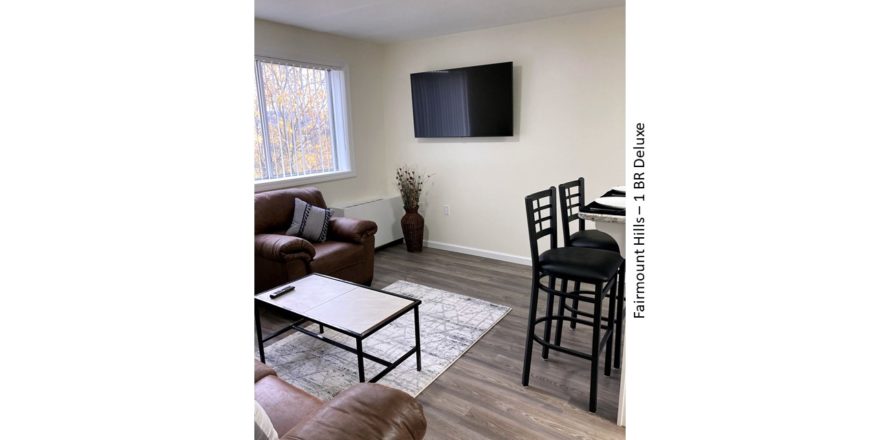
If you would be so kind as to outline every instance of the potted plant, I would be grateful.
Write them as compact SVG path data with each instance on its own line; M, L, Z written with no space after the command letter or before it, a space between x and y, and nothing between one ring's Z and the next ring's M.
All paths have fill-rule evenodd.
M410 166L405 165L397 168L396 173L396 182L402 198L404 208L406 213L401 220L401 225L407 249L410 252L421 252L423 247L424 227L424 219L418 212L420 197L423 185L430 177L430 175L423 175Z

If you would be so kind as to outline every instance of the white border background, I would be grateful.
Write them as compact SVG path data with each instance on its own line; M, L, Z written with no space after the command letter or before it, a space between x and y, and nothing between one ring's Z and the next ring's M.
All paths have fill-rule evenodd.
M627 370L627 435L628 439L876 438L877 352L877 284L870 274L877 271L876 182L878 104L878 6L865 2L814 3L786 1L705 2L629 0L627 6L627 98L628 148L634 143L635 122L647 123L648 319L628 321Z
M251 2L161 1L142 4L112 1L5 2L0 8L4 66L0 88L3 212L0 335L6 355L0 380L4 410L0 438L250 438L252 428L253 288L253 185L252 154L253 136L253 6Z
M3 257L0 339L7 355L0 380L4 410L0 438L63 434L75 438L246 438L250 435L252 331L252 170L250 159L252 98L253 12L251 3L158 1L145 6L108 1L6 2L0 11L5 67L0 84L3 156L0 165L4 210L0 239ZM877 355L876 190L878 87L876 6L871 2L729 2L629 0L627 7L627 106L629 143L636 121L647 123L648 147L649 318L630 322L627 349L627 434L630 439L876 438Z

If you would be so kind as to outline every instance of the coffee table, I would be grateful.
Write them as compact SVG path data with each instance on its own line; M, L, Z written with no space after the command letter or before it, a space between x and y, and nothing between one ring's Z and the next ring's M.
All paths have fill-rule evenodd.
M255 296L255 318L260 360L265 363L264 343L289 331L297 331L357 355L359 382L365 382L364 358L387 367L368 381L376 382L410 356L416 354L417 371L421 371L420 337L418 307L422 301L401 295L367 287L321 274L311 274L287 284L263 292ZM405 314L413 310L415 329L415 346L396 360L388 361L364 352L363 340ZM291 324L263 339L260 316L260 308L273 310L293 320ZM355 339L355 348L324 336L324 326ZM270 294L289 285L294 285L296 289L271 300ZM306 328L303 324L309 322L319 324L318 334Z

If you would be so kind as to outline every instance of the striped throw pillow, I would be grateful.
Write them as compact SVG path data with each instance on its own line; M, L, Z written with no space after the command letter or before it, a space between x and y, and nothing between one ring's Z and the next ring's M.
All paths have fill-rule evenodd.
M332 215L332 211L315 206L297 198L294 203L294 210L292 223L286 234L303 238L311 242L324 242L327 237L329 226L329 222Z

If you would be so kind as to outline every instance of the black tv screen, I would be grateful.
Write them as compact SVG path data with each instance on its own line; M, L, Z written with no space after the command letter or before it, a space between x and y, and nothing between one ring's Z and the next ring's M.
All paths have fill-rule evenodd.
M411 74L411 81L415 138L513 136L513 95L512 62L433 71Z

